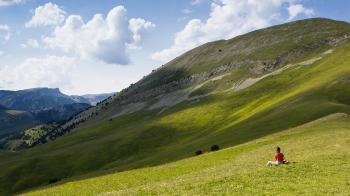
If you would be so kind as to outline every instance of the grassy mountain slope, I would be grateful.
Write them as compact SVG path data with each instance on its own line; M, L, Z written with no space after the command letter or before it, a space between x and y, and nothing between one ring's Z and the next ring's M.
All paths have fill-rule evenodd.
M283 66L291 62L295 62L301 59L326 46L327 40L342 35L349 32L349 24L342 22L336 22L332 20L324 19L313 19L288 23L256 31L227 40L223 40L211 42L196 48L176 58L150 74L151 77L146 77L137 83L136 87L130 89L130 92L150 89L158 85L173 81L180 78L187 77L193 74L197 74L212 70L220 66L235 63L240 63L245 65L239 74L240 77L248 77L251 75L257 75L268 71L275 66ZM271 64L271 66L264 69L259 70L262 66L256 68L254 72L250 73L246 70L262 63Z
M350 165L349 161L350 155L350 117L346 114L333 114L310 123L275 134L270 135L265 137L214 153L209 153L199 156L155 167L151 167L123 172L109 174L104 176L68 182L62 182L55 186L49 186L36 191L26 193L25 195L95 195L99 194L116 195L161 195L165 195L233 194L255 195L265 194L274 195L286 194L298 195L302 194L313 195L317 194L344 195L350 194ZM266 161L273 159L273 150L276 145L282 146L287 159L291 160L292 164L276 167L265 167Z
M11 110L4 108L0 108L0 138L18 131L31 127L35 125L35 117L31 114L28 112L16 110Z
M315 19L291 23L258 31L226 41L221 41L207 44L185 54L159 69L124 91L96 107L101 109L71 132L55 140L21 152L0 154L0 193L11 193L61 180L65 178L82 179L114 172L162 164L192 156L198 149L207 150L213 143L223 147L236 146L289 128L298 126L334 113L350 113L350 52L350 43L348 37L350 33L350 25L346 23L322 19ZM235 66L206 79L188 83L180 83L181 88L170 93L163 91L158 96L146 96L149 91L180 78L177 74L180 69L182 79L187 74L200 73L207 70L207 66L201 66L197 61L212 62L214 67L220 67L228 62L221 61L224 56L215 58L208 54L202 56L203 48L211 49L219 53L224 53L227 49L216 44L226 44L241 51L239 56L231 55L231 51L226 55ZM182 90L190 95L177 104L160 107L150 107L175 96L175 102L181 98L176 97L176 93L181 94ZM138 101L139 94L145 95L147 101Z

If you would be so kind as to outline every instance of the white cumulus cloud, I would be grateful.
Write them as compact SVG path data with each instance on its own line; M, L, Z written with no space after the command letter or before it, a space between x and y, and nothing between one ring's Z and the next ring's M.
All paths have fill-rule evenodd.
M60 87L70 85L70 79L69 75L70 71L74 65L74 59L69 57L47 56L42 58L28 58L24 60L21 64L13 66L0 66L0 88L6 87L6 89L21 89L39 87Z
M141 34L146 33L146 31L150 30L155 28L155 24L149 21L147 21L141 18L133 18L129 20L129 29L133 34L133 38L134 44L137 44L141 42L142 40Z
M81 16L77 15L69 15L62 26L57 26L51 36L44 37L43 42L50 48L59 48L67 52L72 51L84 58L92 57L103 61L110 64L117 64L124 65L129 63L129 58L127 52L128 45L132 45L141 41L141 33L146 30L154 28L155 24L140 18L128 20L127 11L123 6L118 6L111 9L105 18L102 14L95 14L91 20L84 22Z
M211 4L211 11L207 20L203 21L199 19L193 19L189 21L183 29L175 34L174 42L172 46L166 49L153 53L151 58L162 62L166 62L191 49L207 42L222 39L228 39L247 32L272 25L274 21L280 19L282 10L284 10L286 6L283 5L293 5L297 0L249 0L245 1L237 0L214 0Z
M43 26L55 26L63 22L64 21L66 12L57 5L50 2L36 8L32 17L31 20L25 23L25 27L27 28Z
M293 4L289 6L288 9L289 16L288 20L291 20L297 17L298 15L303 14L309 17L310 15L311 17L314 13L314 10L312 9L306 8L301 4Z

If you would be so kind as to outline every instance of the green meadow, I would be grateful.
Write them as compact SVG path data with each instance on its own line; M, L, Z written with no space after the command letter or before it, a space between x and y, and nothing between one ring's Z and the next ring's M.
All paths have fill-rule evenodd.
M175 162L154 167L150 167L112 174L81 180L63 182L55 186L49 186L24 195L209 195L226 195L238 194L259 195L263 194L274 195L346 195L350 194L350 136L350 115L338 113L317 120L295 128L290 129L239 145L216 152L212 152ZM275 145L280 145L284 151L286 158L292 162L288 165L265 167L266 161L272 159Z

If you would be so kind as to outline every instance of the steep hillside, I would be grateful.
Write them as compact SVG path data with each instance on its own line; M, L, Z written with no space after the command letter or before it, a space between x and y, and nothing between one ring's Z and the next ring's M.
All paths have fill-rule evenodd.
M251 83L251 81L244 81L250 78L258 78L281 68L287 65L300 62L311 59L321 52L331 48L339 43L349 38L349 23L333 21L328 19L313 19L289 23L253 32L228 40L223 40L205 44L186 53L161 67L128 88L118 94L107 99L96 107L77 116L57 131L60 135L78 124L91 118L99 120L118 116L142 110L165 109L186 100L196 100L197 96L206 95L218 91L241 89Z
M308 19L260 30L228 40L209 43L192 50L161 67L135 84L97 105L79 114L63 125L43 137L42 142L47 143L21 152L0 154L0 190L4 193L11 193L25 190L34 187L56 182L67 178L78 179L104 174L109 171L116 172L167 163L192 156L199 149L205 150L216 144L222 147L236 146L289 128L298 126L334 113L350 113L350 27L348 23L322 19Z

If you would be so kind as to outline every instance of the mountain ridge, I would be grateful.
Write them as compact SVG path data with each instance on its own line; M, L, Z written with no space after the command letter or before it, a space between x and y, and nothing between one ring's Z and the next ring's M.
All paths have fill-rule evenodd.
M20 110L31 111L41 110L68 104L79 103L87 103L93 105L102 100L105 99L114 94L114 93L95 94L78 96L74 95L70 96L62 93L58 88L50 88L45 87L41 88L36 88L19 90L15 91L5 90L0 90L0 105L8 108Z
M0 135L1 145L4 138L9 136L11 138L28 129L40 124L43 124L55 122L59 124L67 120L72 116L90 107L94 104L106 98L111 95L110 93L84 96L69 96L64 94L57 88L48 88L34 88L15 91L5 90L0 90Z
M320 47L329 47L345 40L349 38L350 34L346 31L342 33L337 31L339 26L341 28L349 25L345 22L321 18L312 18L274 26L255 31L227 40L220 40L204 44L187 52L155 70L134 84L123 90L119 93L110 97L99 104L95 107L81 113L57 131L61 136L62 130L74 128L81 122L85 122L89 118L95 117L98 113L105 110L110 104L114 104L122 110L119 114L127 114L135 112L145 108L144 101L153 100L158 96L161 96L175 91L179 92L178 94L158 100L160 107L170 105L166 102L180 103L173 100L187 100L191 95L195 94L200 96L202 89L191 90L190 94L181 90L200 83L219 75L235 69L242 75L234 78L231 82L242 80L241 76L247 75L253 77L266 74L287 65L289 60L287 59L301 60L311 54ZM229 48L243 48L243 57L228 53L233 60L225 60L227 57L221 57L224 50L222 43L227 43ZM210 58L209 62L213 62L216 58L208 54L211 52L216 55L221 55L214 64L216 66L208 72L205 63L203 71L201 62L204 56ZM248 50L246 45L255 40L259 40L268 45L263 52L259 47L255 49L259 44L253 46L253 51ZM194 67L198 67L196 73L189 75L182 72L181 69L189 70L186 67L187 62L195 62ZM283 37L290 36L294 30L302 38L295 37L287 39L282 39L271 43L268 39L275 39L276 34ZM253 53L252 58L244 59L248 52ZM311 33L307 34L297 31L301 28ZM266 40L260 39L260 33L269 38ZM287 45L276 51L275 48L282 45ZM264 54L271 53L272 49L274 56ZM158 107L147 106L152 110ZM213 48L212 44L220 43ZM327 35L336 32L331 36ZM233 42L238 42L238 44L233 44ZM193 69L188 72L193 73ZM111 116L118 116L118 111L117 114ZM258 38L249 38L252 36ZM232 52L232 49L227 50ZM165 104L160 103L165 101ZM323 28L323 30L318 29Z

